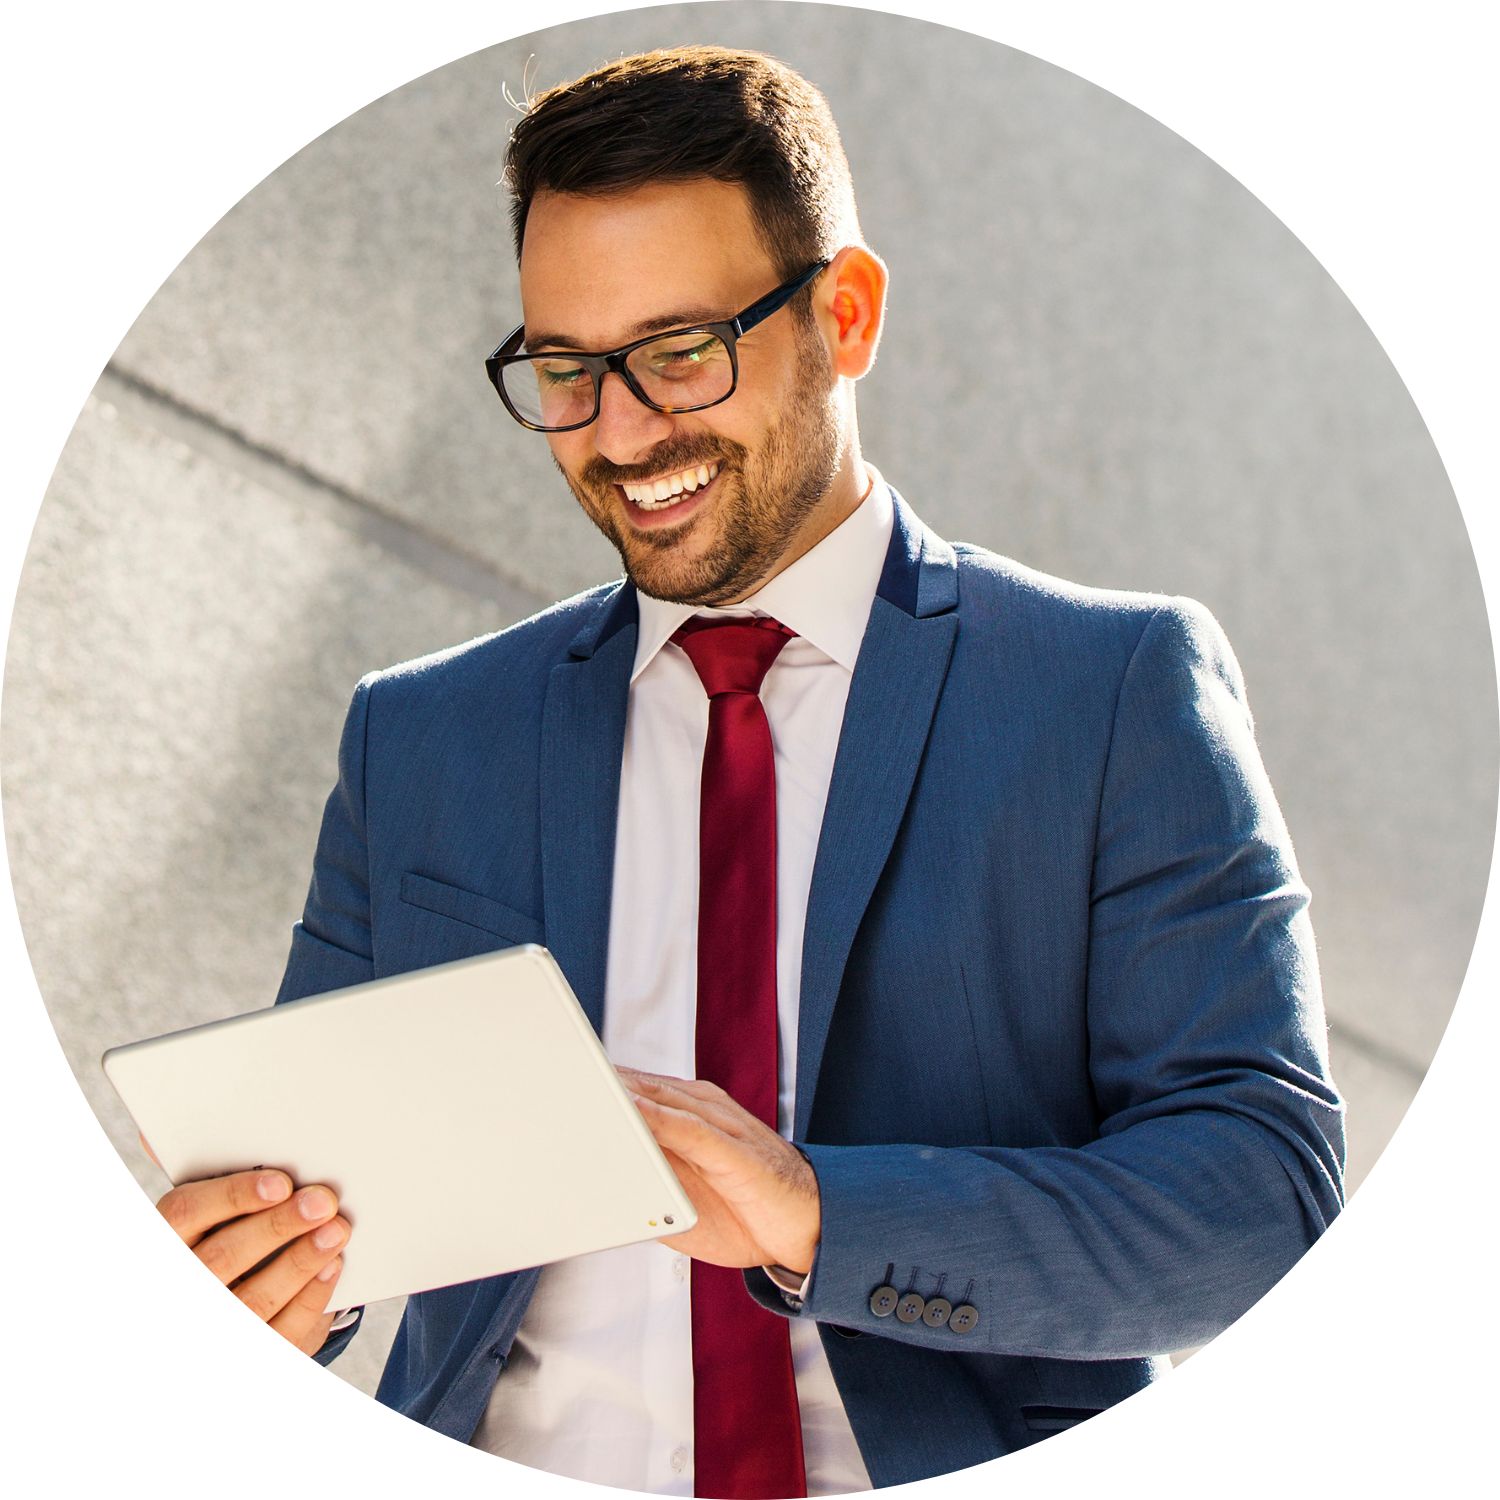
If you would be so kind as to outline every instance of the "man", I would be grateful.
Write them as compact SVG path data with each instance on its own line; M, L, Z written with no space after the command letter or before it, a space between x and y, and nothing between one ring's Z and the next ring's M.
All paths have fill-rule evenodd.
M671 1494L826 1494L917 1479L993 1458L1081 1420L1153 1380L1168 1352L1212 1337L1282 1275L1341 1207L1342 1106L1329 1080L1307 898L1256 750L1238 668L1210 616L1192 603L1082 589L934 535L861 457L853 387L874 361L884 315L887 270L861 239L844 153L822 97L788 68L753 54L693 49L626 59L540 97L515 129L508 157L524 318L487 365L506 408L544 437L576 500L619 549L628 581L583 594L499 634L361 681L279 1001L531 940L551 947L699 1210L690 1234L412 1297L382 1382L380 1399L449 1435L560 1473ZM327 1362L354 1334L326 1314L348 1228L327 1190L270 1171L175 1188L162 1209L215 1272L287 1338Z

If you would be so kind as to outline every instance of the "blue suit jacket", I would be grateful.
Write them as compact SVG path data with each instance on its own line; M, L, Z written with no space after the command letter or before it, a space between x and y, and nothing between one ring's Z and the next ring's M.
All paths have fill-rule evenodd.
M1262 1295L1300 1256L1341 1207L1342 1106L1329 1079L1313 939L1289 841L1257 753L1239 670L1213 618L1192 602L1081 589L932 534L897 497L895 529L850 690L811 887L802 975L794 1136L817 1170L823 1235L805 1305L795 1311L758 1269L746 1272L747 1292L781 1315L814 1319L873 1483L889 1485L972 1465L1037 1440L1143 1387L1173 1350L1209 1339ZM637 616L633 588L618 583L568 600L509 630L363 679L350 708L306 902L278 1002L528 941L550 947L597 1028L601 1025L618 783ZM460 1441L469 1439L502 1371L538 1275L534 1269L411 1297L378 1393L381 1400ZM886 1280L978 1309L972 1332L874 1317L869 1296ZM332 1337L319 1358L336 1356L353 1331Z

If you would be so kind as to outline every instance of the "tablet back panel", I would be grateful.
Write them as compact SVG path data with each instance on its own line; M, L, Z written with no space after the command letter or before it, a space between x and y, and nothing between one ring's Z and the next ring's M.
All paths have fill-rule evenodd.
M488 1276L686 1230L697 1215L627 1094L556 963L545 949L528 945L322 995L114 1049L103 1057L105 1071L174 1184L261 1165L284 1168L298 1184L323 1183L335 1189L352 1230L333 1300L340 1308Z

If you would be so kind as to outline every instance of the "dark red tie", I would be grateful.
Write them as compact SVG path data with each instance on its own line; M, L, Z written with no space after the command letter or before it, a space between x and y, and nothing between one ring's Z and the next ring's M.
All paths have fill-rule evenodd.
M711 702L701 784L696 1046L697 1076L722 1086L741 1106L775 1129L777 1125L778 1067L776 951L776 818L774 753L769 724L758 694L764 677L792 632L772 619L698 620L687 621L672 638L690 657ZM800 1419L787 1322L750 1299L740 1270L691 1262L695 1476L694 1494L721 1500L782 1500L806 1495Z

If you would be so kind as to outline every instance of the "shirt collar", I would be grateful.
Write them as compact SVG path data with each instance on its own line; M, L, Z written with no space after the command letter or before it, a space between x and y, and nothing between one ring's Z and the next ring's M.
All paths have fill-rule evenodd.
M853 671L889 545L895 514L889 489L873 466L863 465L873 482L868 497L831 533L739 604L724 609L663 601L638 592L639 627L631 683L636 680L684 621L696 614L715 619L758 614L771 615L846 669Z

